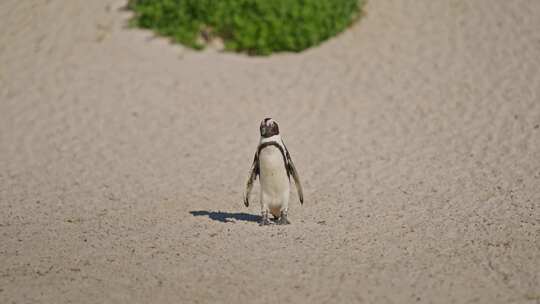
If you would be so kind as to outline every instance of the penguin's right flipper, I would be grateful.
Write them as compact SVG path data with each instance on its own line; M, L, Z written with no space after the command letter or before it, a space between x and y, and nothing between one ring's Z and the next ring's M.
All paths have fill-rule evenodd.
M250 172L248 179L246 183L246 187L244 195L244 203L247 208L249 205L249 198L251 190L252 190L253 184L256 179L258 174L259 174L259 170L258 153L256 153L254 157L253 163L251 167Z

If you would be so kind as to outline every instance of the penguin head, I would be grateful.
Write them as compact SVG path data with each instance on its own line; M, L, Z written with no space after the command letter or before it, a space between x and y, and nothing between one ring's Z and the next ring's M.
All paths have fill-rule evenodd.
M279 134L279 127L276 121L275 121L271 118L266 118L264 119L263 119L260 125L260 131L261 137L267 138Z

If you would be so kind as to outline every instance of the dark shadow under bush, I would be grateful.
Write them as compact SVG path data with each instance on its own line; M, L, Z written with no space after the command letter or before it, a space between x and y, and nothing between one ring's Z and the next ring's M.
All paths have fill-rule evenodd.
M203 48L206 40L216 37L220 38L224 41L225 49L259 55L266 55L274 52L285 51L297 52L318 44L344 30L359 16L364 0L131 0L128 7L135 12L134 24L141 27L151 29L162 35L171 37L175 41L196 49Z

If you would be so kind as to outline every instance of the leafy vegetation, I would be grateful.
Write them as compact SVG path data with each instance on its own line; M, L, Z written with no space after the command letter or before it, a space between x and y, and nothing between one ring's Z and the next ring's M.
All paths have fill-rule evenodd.
M246 52L250 54L263 55L281 51L290 51L297 52L318 44L342 31L350 25L359 15L363 0L130 0L129 8L135 12L134 24L141 27L151 29L162 35L171 37L175 41L196 49L204 48L205 42L217 36L222 39L227 50Z

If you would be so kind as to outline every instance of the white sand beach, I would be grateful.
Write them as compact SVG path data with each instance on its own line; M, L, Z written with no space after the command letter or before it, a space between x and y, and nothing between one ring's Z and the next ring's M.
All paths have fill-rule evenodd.
M125 1L1 0L0 5L0 237L0 303L540 303L540 0L369 1L362 20L340 35L303 53L255 57L209 50L198 52L174 45L148 31L126 27L131 14L124 9ZM259 227L258 185L249 208L242 206L242 191L259 137L259 121L266 116L276 118L303 182L305 202L302 207L292 192L288 226Z

